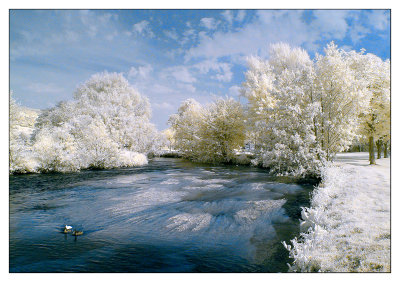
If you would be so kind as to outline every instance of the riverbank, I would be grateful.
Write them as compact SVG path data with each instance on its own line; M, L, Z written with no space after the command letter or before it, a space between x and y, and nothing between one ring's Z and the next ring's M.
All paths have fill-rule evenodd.
M344 153L338 155L333 163L323 171L323 181L312 193L311 208L305 208L302 213L301 234L300 238L293 239L287 247L294 262L289 271L310 272L318 271L323 272L390 272L390 245L391 241L390 220L390 159L378 159L376 165L371 166L368 162L368 153Z
M230 164L247 165L251 165L252 161L255 157L253 153L245 151L238 151L230 161L224 164ZM184 156L180 151L176 150L161 150L154 155L154 156L158 157L167 158L184 158Z

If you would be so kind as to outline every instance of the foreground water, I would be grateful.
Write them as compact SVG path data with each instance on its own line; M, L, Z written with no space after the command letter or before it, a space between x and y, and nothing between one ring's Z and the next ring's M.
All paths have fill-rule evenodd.
M114 170L90 171L65 174L42 174L10 176L10 272L286 272L289 258L281 243L298 235L300 205L307 205L311 184L296 184L287 180L272 178L262 169L239 166L214 166L194 164L184 160L159 158L152 160L146 167ZM65 223L85 232L79 237L60 233Z

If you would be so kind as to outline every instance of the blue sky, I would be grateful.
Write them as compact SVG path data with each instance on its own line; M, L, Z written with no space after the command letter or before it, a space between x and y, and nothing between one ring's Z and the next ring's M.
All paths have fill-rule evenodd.
M376 54L383 59L390 59L390 13L386 10L10 10L10 87L16 100L24 106L40 109L48 108L63 100L71 100L76 87L90 78L92 74L105 71L122 73L139 92L150 99L153 112L152 122L161 130L166 128L169 115L175 113L181 102L188 98L194 98L202 103L211 102L215 96L233 96L237 99L246 68L246 57L255 55L267 58L269 45L278 42L286 42L293 46L302 46L313 57L315 52L322 53L325 45L332 40L342 48L358 50L364 48L367 52Z

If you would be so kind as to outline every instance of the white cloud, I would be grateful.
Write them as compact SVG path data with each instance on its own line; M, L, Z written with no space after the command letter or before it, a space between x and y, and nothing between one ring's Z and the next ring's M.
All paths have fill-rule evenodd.
M159 103L158 102L154 102L153 104L152 102L152 107L156 109L173 109L174 107L171 103L167 102L163 102Z
M203 18L200 20L200 24L206 28L209 29L216 29L218 24L216 20L213 18Z
M177 87L185 92L193 93L197 90L196 89L192 84L188 83L179 83L178 82Z
M176 80L181 82L190 83L196 82L197 80L190 72L188 68L184 66L176 66L172 67L165 69L164 74L164 76L172 76Z
M246 15L246 11L244 10L239 10L237 14L235 19L239 22L242 22L244 19Z
M174 29L172 30L165 30L164 32L165 36L174 40L178 40L178 38L179 38L177 33Z
M194 29L190 28L186 30L183 33L183 37L180 42L181 46L182 45L190 41L191 40L192 40L196 37L196 33Z
M125 36L130 37L132 34L132 32L127 30L122 32Z
M109 13L102 13L90 10L84 10L72 11L68 10L44 11L39 10L32 13L33 18L39 19L43 18L44 20L37 20L27 24L21 29L14 26L10 27L19 35L15 41L16 44L12 43L10 50L10 56L12 60L21 56L35 56L46 55L57 52L66 46L77 46L82 47L85 43L92 42L96 40L113 40L120 34L116 22L119 16Z
M370 30L365 27L361 25L356 25L351 28L349 32L352 42L355 43L359 42L359 40L366 36L370 31Z
M241 88L239 86L235 85L233 87L232 85L229 89L229 95L232 96L236 97L240 96L240 90Z
M265 50L263 54L259 54L259 51L266 49L269 43L273 42L279 38L279 41L287 41L282 38L282 35L291 41L295 38L291 31L296 29L298 33L302 34L304 30L298 30L300 28L297 22L292 21L290 22L282 20L282 18L278 18L279 21L271 22L265 22L266 17L262 15L259 15L257 20L254 22L245 26L238 31L233 31L223 32L219 31L213 34L212 37L206 37L201 40L198 45L188 50L185 56L185 60L188 61L193 58L200 57L211 58L213 59L225 56L244 56L250 54L262 55L266 54ZM266 15L270 15L272 11L268 11ZM285 26L290 25L290 28Z
M162 84L157 83L155 84L151 84L151 88L154 93L160 94L164 94L173 93L174 91L173 89L167 86Z
M190 37L194 35L195 35L195 30L190 28L190 29L184 31L183 34L185 37Z
M199 40L203 40L207 38L208 37L207 32L203 31L200 31L198 34L198 36Z
M79 10L77 16L78 14L78 22L76 22L76 19L68 13L64 15L69 19L69 27L75 29L77 28L76 23L81 23L86 28L77 27L81 30L86 30L86 31L90 37L101 36L103 35L106 36L108 35L108 31L110 31L110 26L113 27L113 21L118 19L118 15L108 13L100 14L94 12L89 10ZM111 33L115 32L112 29Z
M145 20L142 21L137 23L133 25L133 31L138 33L140 34L145 31L146 27L147 28L149 24L149 22Z
M136 68L135 67L131 67L128 73L128 78L135 78L140 77L141 79L145 79L149 78L150 73L154 70L153 69L151 65L147 64L147 65L140 66Z
M132 29L134 33L138 34L139 35L149 36L150 37L154 37L154 34L149 25L151 24L146 20L144 20L142 21L137 23L133 25Z
M76 32L71 30L67 30L64 34L65 35L65 39L69 42L75 42L79 40L79 34Z
M232 80L233 74L231 70L232 65L228 63L224 62L218 62L215 60L205 60L199 63L198 63L193 66L194 68L198 69L201 74L206 74L212 71L216 73L210 77L219 81L226 82L228 82Z
M112 33L106 34L105 37L106 40L111 41L117 36L118 36L118 32L116 31L115 31Z
M64 89L51 83L45 83L35 82L37 83L32 83L27 86L26 88L31 91L37 93L60 93L64 91Z
M353 48L353 47L349 45L344 45L340 47L342 49L348 52L354 49Z
M258 10L253 21L236 31L217 31L212 35L199 38L199 43L187 51L185 55L185 61L188 62L192 59L196 58L217 59L223 57L230 57L233 63L244 62L243 58L251 54L257 55L263 57L268 56L268 47L271 43L280 42L286 42L291 45L295 46L299 46L303 45L310 50L316 49L318 41L325 38L330 40L343 39L349 27L346 21L347 17L351 16L350 11L314 10L311 22L306 22L304 18L304 11L300 10Z
M389 24L390 13L386 10L374 10L369 13L368 14L368 20L370 25L379 30L383 30L387 28Z
M224 82L230 82L232 78L232 72L226 72L228 73L218 74L215 75L211 78L213 78L219 81Z
M232 10L225 10L225 11L220 14L224 17L224 19L230 24L232 24L233 20L233 15Z
M348 25L346 19L350 14L351 11L345 10L315 10L313 14L316 19L312 21L312 26L320 31L320 36L327 38L332 37L330 38L342 39L344 38L348 29Z
M219 68L215 60L204 60L194 65L195 68L199 70L201 74L206 74L211 70L216 70Z
M220 73L218 73L211 78L214 78L219 81L226 82L230 82L232 80L233 74L230 70L230 69L228 70L224 70L224 72Z
M165 52L166 57L168 57L170 59L174 59L178 56L181 56L184 52L182 48L177 48L175 49L171 49Z

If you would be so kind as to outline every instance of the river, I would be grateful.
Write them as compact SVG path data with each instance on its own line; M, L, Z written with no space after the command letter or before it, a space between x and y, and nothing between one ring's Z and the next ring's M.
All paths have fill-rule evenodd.
M247 166L195 164L181 159L155 158L143 167L106 170L88 170L75 173L60 173L17 175L10 175L10 244L10 272L286 272L289 257L281 242L298 236L300 205L307 205L313 184L299 184L288 179L272 177L263 169ZM62 227L67 224L85 233L78 237L62 233Z

